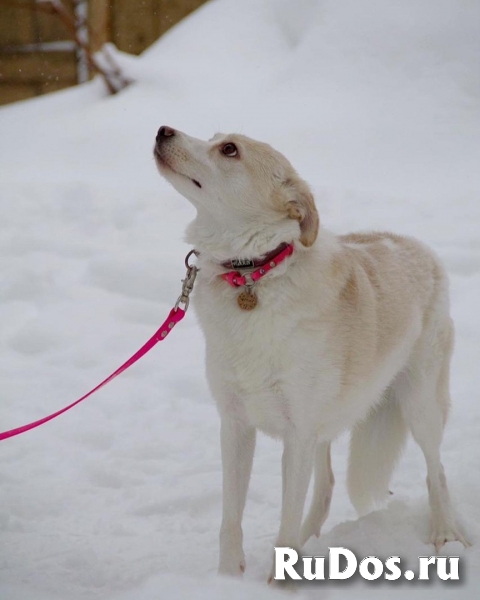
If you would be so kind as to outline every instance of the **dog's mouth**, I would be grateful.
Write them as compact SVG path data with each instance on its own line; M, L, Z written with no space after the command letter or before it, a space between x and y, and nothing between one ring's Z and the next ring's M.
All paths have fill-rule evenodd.
M193 178L178 171L171 166L158 151L156 145L154 149L154 154L158 165L171 171L177 175L179 175L189 180L195 184L198 188L202 188L201 183L197 180Z

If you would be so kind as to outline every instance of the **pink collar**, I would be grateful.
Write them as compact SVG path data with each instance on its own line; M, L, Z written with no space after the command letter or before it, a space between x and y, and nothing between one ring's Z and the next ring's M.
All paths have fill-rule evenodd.
M288 257L292 255L294 248L293 244L283 244L279 247L284 248L274 255L270 254L269 253L267 262L263 263L261 267L251 272L246 273L243 275L238 271L230 271L221 275L222 279L226 281L233 287L250 286L252 285L263 277L271 270L276 267ZM255 260L251 262L255 264Z

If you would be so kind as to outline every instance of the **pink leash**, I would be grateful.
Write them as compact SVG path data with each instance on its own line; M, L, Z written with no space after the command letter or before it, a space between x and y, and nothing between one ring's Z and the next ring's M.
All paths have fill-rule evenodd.
M182 283L182 292L173 308L165 321L149 340L129 359L108 377L90 391L74 402L62 409L48 416L20 427L0 433L0 441L19 435L42 425L66 412L90 396L113 380L143 357L159 342L166 338L175 325L184 318L189 304L189 296L192 290L198 270L196 266L189 264L189 259L192 254L198 254L194 249L186 255L185 264L187 269L186 276ZM268 263L253 271L242 276L239 271L231 271L220 276L233 287L251 286L292 254L294 249L293 244L289 244L275 256L270 258ZM179 307L180 303L185 305L184 310Z
M177 301L175 306L170 312L166 320L148 341L130 358L108 377L86 394L71 404L60 410L48 416L20 427L9 430L4 432L0 432L0 441L19 435L42 425L66 412L87 398L110 382L138 361L154 347L159 342L164 340L177 323L178 323L185 317L189 302L189 295L192 290L196 275L198 270L196 266L190 266L188 262L189 258L196 251L191 251L186 257L185 262L187 269L186 277L183 281L182 292ZM179 307L180 303L184 304L185 308L183 309Z

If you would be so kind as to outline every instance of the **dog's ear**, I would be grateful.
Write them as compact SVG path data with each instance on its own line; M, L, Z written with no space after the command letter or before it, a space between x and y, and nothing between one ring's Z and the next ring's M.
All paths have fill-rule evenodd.
M299 221L301 231L300 242L306 247L312 246L316 239L318 234L319 224L319 216L315 204L313 196L306 182L299 178L288 178L283 184L288 194L287 211L288 217Z

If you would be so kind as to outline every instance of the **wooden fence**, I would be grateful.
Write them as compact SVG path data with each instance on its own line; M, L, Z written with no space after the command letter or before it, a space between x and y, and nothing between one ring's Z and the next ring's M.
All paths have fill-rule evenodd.
M48 3L44 0L0 0L0 105L78 84L93 74L81 48L74 41L74 35L56 13L46 10ZM87 40L91 52L99 50L105 42L111 41L122 51L139 54L171 27L207 0L62 0L62 4L71 16L81 38Z

